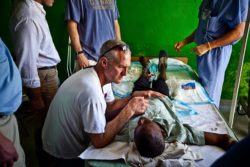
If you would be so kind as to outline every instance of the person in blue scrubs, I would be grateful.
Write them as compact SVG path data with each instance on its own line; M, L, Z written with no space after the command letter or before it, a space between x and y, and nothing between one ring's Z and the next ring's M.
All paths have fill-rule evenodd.
M197 56L197 61L198 73L202 83L210 96L218 108L219 106L224 78L225 72L229 62L231 56L232 50L232 45L236 43L243 35L247 16L249 0L203 0L200 6L198 15L199 19L198 27L188 36L184 39L178 42L174 46L178 53L182 47L192 42L194 42L198 45L192 49Z
M16 66L8 49L0 38L0 100L0 158L0 166L5 167L3 166L25 167L25 161L24 152L20 144L19 137L18 127L16 119L13 113L16 112L22 101L22 87L21 78L18 70Z

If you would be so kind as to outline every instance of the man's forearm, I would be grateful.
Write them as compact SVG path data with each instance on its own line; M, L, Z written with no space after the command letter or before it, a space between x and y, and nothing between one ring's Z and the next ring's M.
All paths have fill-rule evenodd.
M128 96L128 97L120 99L115 99L113 102L107 103L107 112L116 111L114 110L122 109L127 103L128 105L128 103L131 98L131 96Z
M78 53L78 52L82 51L82 46L81 46L79 34L77 28L77 23L75 21L69 20L71 21L67 21L67 26L68 30L72 45L76 53Z
M90 139L92 144L96 147L98 148L103 147L110 143L113 139L115 136L129 120L129 119L135 115L140 115L144 113L148 105L148 100L143 97L133 97L129 102L113 120L107 123L105 128L105 132L101 134L89 134Z
M92 144L97 148L101 148L105 146L111 142L114 138L115 136L129 120L134 114L135 113L133 109L129 107L126 107L119 112L119 113L112 121L108 122L105 129L105 133L99 134L89 134L91 141Z
M245 27L245 22L242 22L233 29L227 33L223 36L213 41L208 42L210 43L210 45L211 49L216 48L218 47L227 45L239 39L243 36Z
M116 20L114 21L115 27L116 39L121 40L121 35L120 28L118 20Z
M194 38L196 31L195 29L190 35L183 40L185 44L186 45L193 42L194 40Z
M113 102L111 103L107 103L107 107L105 115L107 121L110 121L118 115L124 106L128 103L131 98L131 96L121 99L117 99Z

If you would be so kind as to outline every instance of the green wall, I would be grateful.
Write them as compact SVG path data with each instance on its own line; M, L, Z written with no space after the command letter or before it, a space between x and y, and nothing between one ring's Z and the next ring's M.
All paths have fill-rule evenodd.
M177 0L173 1L167 0L117 0L120 16L119 21L121 29L122 39L129 44L133 55L158 55L159 49L166 49L170 55L177 56L187 56L189 59L189 64L196 70L195 55L189 50L196 45L192 44L182 49L181 53L176 53L173 47L174 43L182 39L191 33L196 26L198 21L197 16L199 5L202 0ZM51 8L46 8L48 22L50 27L54 42L62 60L59 66L59 74L61 81L67 78L66 69L67 42L68 36L64 19L64 14L65 0L56 0L54 6ZM227 72L223 89L223 97L228 99L232 97L233 87L235 80L235 73L237 69L239 56L241 48L241 41L235 45ZM0 35L11 50L12 48L8 27L8 22L11 9L11 1L5 0L0 2L0 13L2 17L0 29ZM245 61L249 62L249 49L247 49Z
M119 19L121 27L122 37L131 47L134 55L158 55L159 49L166 49L170 55L185 55L190 54L190 46L183 49L182 53L176 53L174 50L174 43L188 35L194 30L197 24L197 14L200 1L194 0L185 1L183 0L172 1L160 0L137 0L135 4L133 0L127 0L125 1L119 1L118 5L120 10L120 19ZM193 55L194 58L190 57L190 61L193 65L195 60Z
M9 19L11 11L11 1L9 0L7 1L0 1L0 11L1 19L0 32L0 36L5 43L9 48L11 43L10 36L8 26Z

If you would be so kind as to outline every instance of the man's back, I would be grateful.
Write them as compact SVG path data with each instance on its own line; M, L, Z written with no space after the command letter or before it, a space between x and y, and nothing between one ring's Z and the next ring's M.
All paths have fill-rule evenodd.
M73 158L79 155L82 151L82 150L88 146L88 138L86 132L95 133L100 133L104 132L103 126L105 128L106 122L104 115L105 113L106 103L102 89L100 85L99 79L94 69L92 68L87 68L78 72L74 74L63 83L59 89L52 102L49 109L45 122L43 129L43 136L44 149L51 154L57 157L66 158ZM93 122L82 121L86 118L90 120L95 117L98 122L92 121ZM65 151L65 146L67 148Z

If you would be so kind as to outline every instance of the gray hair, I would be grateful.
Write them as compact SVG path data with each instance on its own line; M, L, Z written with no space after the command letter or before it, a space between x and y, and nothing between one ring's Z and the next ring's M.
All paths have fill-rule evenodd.
M127 46L125 48L125 50L121 50L125 53L123 54L131 54L131 52L127 44L124 42L120 40L109 40L105 42L104 42L101 48L100 53L101 53L100 58L103 56L105 56L109 61L113 61L118 60L118 56L119 54L117 53L122 52L114 48L115 47L119 45Z

